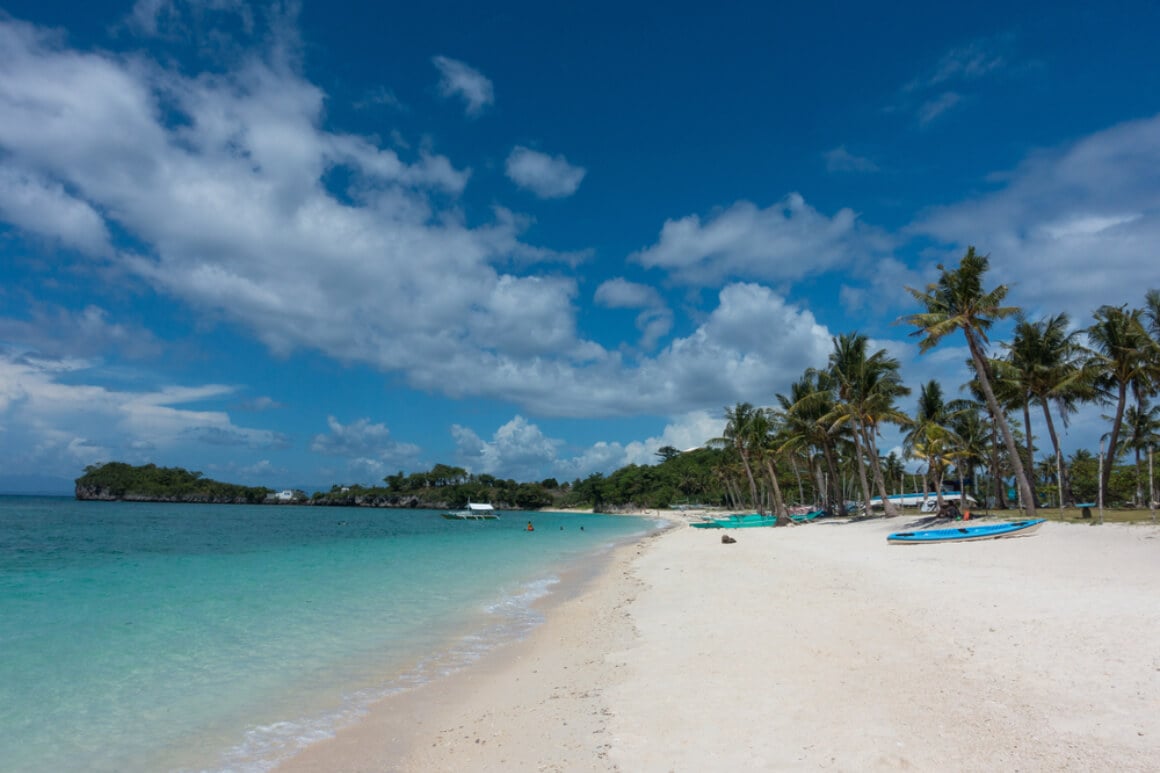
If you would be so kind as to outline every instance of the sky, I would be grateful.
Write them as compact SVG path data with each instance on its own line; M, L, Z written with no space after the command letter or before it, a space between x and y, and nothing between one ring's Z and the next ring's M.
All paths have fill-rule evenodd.
M446 464L514 480L570 479L656 461L659 447L693 448L722 433L724 408L739 401L771 406L807 368L824 366L835 335L859 330L899 359L909 387L937 377L952 398L967 376L961 335L922 355L901 316L920 311L905 287L923 287L973 245L992 260L987 285L1009 284L1009 300L1033 319L1063 311L1082 329L1101 304L1139 304L1160 278L1160 6L1153 3L793 3L423 2L180 0L0 0L0 492L68 492L86 465L112 460L185 467L224 482L324 490ZM1095 448L1108 425L1094 405L1071 419L1064 448ZM898 431L887 429L882 450L898 446Z

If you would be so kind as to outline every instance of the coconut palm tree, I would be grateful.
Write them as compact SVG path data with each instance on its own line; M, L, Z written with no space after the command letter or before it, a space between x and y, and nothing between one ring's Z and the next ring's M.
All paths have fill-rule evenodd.
M902 385L898 360L889 356L884 348L869 355L867 337L858 333L847 333L832 339L834 348L830 356L829 371L835 384L837 400L834 410L825 418L834 423L835 427L845 424L850 427L864 500L869 508L870 491L867 483L865 457L869 456L875 484L888 517L897 515L897 510L889 498L879 462L875 437L882 422L906 423L910 420L894 406L895 398L909 394L909 389Z
M955 457L957 439L950 426L952 416L943 397L941 384L936 380L932 380L921 387L913 421L904 439L904 449L908 456L926 462L924 477L924 494L933 486L940 510L942 506L942 482L950 463Z
M884 475L892 486L897 485L896 493L900 494L905 493L905 467L900 457L892 450L882 461Z
M754 441L754 423L762 421L761 412L748 402L739 402L732 408L724 408L726 424L723 436L709 441L710 445L730 447L736 451L743 467L749 486L753 506L759 509L760 503L751 461L755 450Z
M786 438L781 447L784 451L806 450L811 461L818 490L822 494L824 507L831 511L836 506L839 515L846 516L845 500L842 495L835 448L835 434L823 420L833 409L832 379L827 372L809 368L799 380L791 384L789 395L777 394L776 398L780 405L784 423Z
M1144 502L1144 482L1142 472L1142 453L1146 452L1160 442L1160 405L1150 405L1146 397L1137 405L1126 409L1123 423L1125 434L1124 441L1125 447L1133 450L1135 459L1136 489L1136 506L1141 506Z
M1018 312L1018 308L1002 305L1008 291L1007 285L1000 285L988 292L983 290L982 281L989 265L988 257L977 254L973 246L967 250L956 269L948 269L939 265L940 275L938 282L928 285L925 290L906 288L927 310L910 316L905 319L917 328L911 335L921 336L920 351L927 352L947 335L957 330L964 332L975 370L989 409L1001 431L1029 517L1034 517L1036 501L1025 470L1018 453L1013 435L1002 414L994 393L985 348L989 341L987 334L994 320L1011 316Z
M1083 351L1077 342L1078 330L1069 332L1070 322L1066 312L1035 322L1020 318L1015 328L1012 342L1002 344L1007 350L1005 364L1001 367L1018 385L1017 390L1025 397L1022 401L1027 435L1029 465L1034 463L1029 407L1032 400L1041 406L1055 457L1061 459L1061 449L1050 406L1055 405L1066 427L1069 415L1075 411L1077 401L1095 396L1083 367ZM1071 501L1062 468L1059 464L1056 475L1062 502Z
M949 404L950 413L948 421L956 440L955 467L959 475L959 491L965 494L964 478L969 477L972 482L974 498L979 499L978 485L976 473L979 467L985 465L990 448L992 435L990 423L985 415L987 407L980 402L969 400L956 400Z
M1094 315L1095 323L1086 330L1089 345L1087 367L1094 377L1094 383L1106 403L1114 403L1116 407L1108 437L1108 459L1113 460L1117 458L1119 439L1129 392L1134 393L1138 401L1151 392L1160 380L1160 359L1157 355L1157 344L1148 333L1143 324L1143 310L1106 305L1099 308ZM1104 466L1101 483L1104 491L1109 490L1111 463Z

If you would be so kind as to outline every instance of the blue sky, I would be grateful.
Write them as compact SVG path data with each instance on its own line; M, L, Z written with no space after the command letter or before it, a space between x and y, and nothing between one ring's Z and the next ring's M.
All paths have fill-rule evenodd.
M1011 284L1010 300L1034 316L1065 311L1082 327L1099 304L1141 303L1146 289L1160 286L1160 11L1154 3L978 3L962 9L927 3L670 4L602 3L246 3L230 0L0 3L0 490L66 490L86 464L109 460L184 466L221 480L274 487L366 483L440 462L516 479L571 478L654 460L658 446L694 447L720 432L722 407L740 400L767 405L808 367L824 364L834 334L858 329L899 357L911 387L938 376L953 395L965 376L961 338L921 356L898 316L917 310L903 288L922 286L973 244L992 257L991 282ZM1064 444L1094 448L1106 426L1095 407L1072 419Z

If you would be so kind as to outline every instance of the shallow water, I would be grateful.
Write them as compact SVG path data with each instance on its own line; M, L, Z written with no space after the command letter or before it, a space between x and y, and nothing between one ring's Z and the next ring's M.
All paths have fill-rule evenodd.
M277 506L232 506L83 502L60 498L0 497L0 736L22 743L0 745L0 771L166 769L262 771L361 715L367 705L386 694L420 685L466 665L499 642L523 635L539 621L531 602L550 592L559 567L582 562L658 527L650 520L590 515L507 513L497 522L450 522L433 511ZM537 524L534 534L523 531L528 519Z

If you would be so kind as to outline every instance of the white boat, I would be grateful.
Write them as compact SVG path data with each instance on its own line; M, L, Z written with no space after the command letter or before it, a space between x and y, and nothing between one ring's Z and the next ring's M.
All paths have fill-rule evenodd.
M938 496L932 492L925 494L921 493L905 494L889 496L888 500L896 506L905 507L918 507L923 512L934 512L938 507ZM954 503L961 508L965 498L966 506L972 507L978 502L968 494L957 492L943 492L942 497L943 503ZM869 500L869 508L883 508L883 502L881 497L876 497Z
M466 509L441 513L444 518L458 520L497 520L499 516L491 504L483 503L476 503L468 502Z

